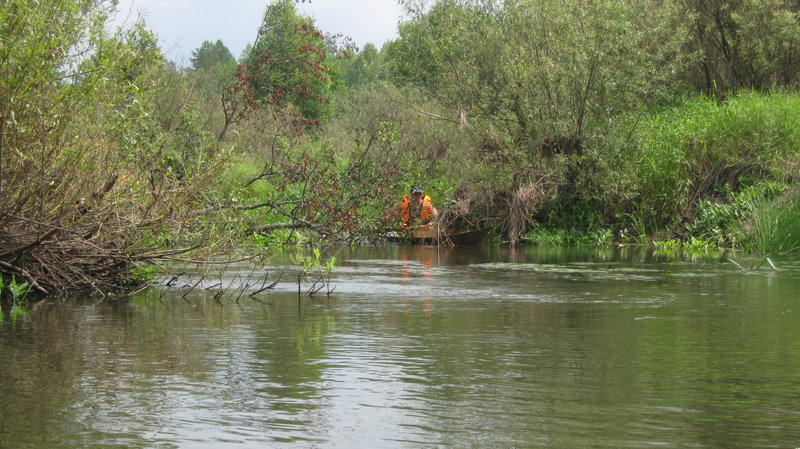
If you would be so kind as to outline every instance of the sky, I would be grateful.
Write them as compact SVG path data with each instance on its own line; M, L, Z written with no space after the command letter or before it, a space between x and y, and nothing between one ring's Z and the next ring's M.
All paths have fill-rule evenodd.
M219 38L226 45L234 56L238 58L246 46L254 42L265 9L270 0L120 0L116 24L132 23L140 11L148 27L158 35L160 47L167 58L181 65L189 65L192 52L206 40L214 42ZM403 11L396 0L307 0L296 4L297 10L303 15L314 18L317 27L325 33L348 35L360 49L366 43L374 43L379 50L384 43L397 37L397 26Z

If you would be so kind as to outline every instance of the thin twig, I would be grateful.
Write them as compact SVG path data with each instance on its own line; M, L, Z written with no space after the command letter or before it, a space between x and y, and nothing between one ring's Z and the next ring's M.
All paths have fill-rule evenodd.
M203 277L201 275L201 278L183 295L184 300L188 294L192 291L203 281Z

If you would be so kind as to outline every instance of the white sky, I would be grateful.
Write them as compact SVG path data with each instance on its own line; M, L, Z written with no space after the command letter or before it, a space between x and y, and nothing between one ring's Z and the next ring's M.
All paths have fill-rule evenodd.
M138 13L142 11L146 25L158 35L161 48L167 58L181 65L188 65L192 51L196 49L206 40L213 42L220 38L237 59L246 45L254 41L265 9L270 0L119 0L119 17L115 23L131 23ZM397 26L402 14L397 0L307 0L305 3L297 3L296 8L301 14L314 18L317 27L325 33L336 34L340 33L350 37L360 49L367 42L374 43L379 50L386 41L397 38Z

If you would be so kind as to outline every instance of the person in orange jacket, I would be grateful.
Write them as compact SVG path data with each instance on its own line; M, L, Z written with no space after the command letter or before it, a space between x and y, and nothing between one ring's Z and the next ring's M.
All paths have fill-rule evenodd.
M390 210L383 219L385 223L400 216L405 226L430 225L438 216L438 212L433 204L430 196L424 194L424 188L416 186L411 188L411 198L404 196L401 202Z

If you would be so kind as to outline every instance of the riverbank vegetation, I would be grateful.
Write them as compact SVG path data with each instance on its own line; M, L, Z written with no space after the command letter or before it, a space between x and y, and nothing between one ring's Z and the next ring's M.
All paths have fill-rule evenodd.
M0 273L41 294L88 288L103 292L131 290L137 282L130 274L146 265L289 242L367 242L376 238L384 212L414 185L424 185L441 214L440 223L449 229L485 228L504 244L539 242L609 244L613 243L700 242L767 253L799 250L797 176L800 165L800 22L797 3L783 0L725 1L568 1L403 0L407 15L399 28L399 38L381 47L355 48L346 38L323 33L288 0L265 2L265 16L254 43L238 59L220 42L206 42L194 52L190 67L179 67L163 58L154 35L142 21L111 30L114 2L90 0L10 0L0 4L0 234Z

